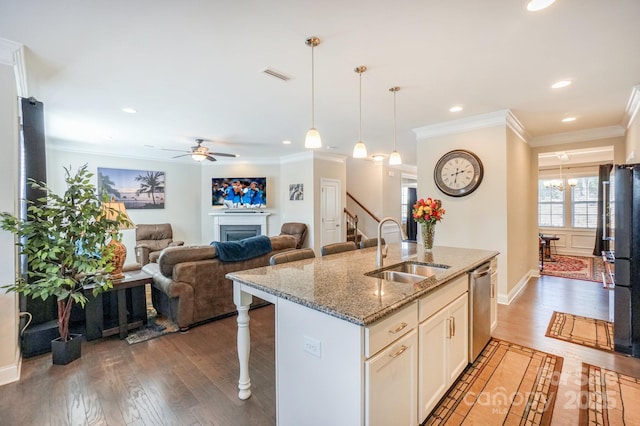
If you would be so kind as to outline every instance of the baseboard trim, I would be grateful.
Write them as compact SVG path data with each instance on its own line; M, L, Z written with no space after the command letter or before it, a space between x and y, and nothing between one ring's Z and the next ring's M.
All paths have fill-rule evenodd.
M539 271L532 269L527 272L519 281L509 293L507 296L502 294L498 294L498 303L500 304L509 305L519 294L525 287L531 277L539 277Z
M19 347L16 350L16 354L14 358L14 363L0 368L0 386L18 381L20 379L21 365L22 360Z

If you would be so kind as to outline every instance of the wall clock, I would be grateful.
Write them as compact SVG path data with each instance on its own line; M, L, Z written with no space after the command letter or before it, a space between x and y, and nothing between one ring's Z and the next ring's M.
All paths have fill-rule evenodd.
M434 179L437 186L442 192L449 196L458 197L466 196L476 190L482 181L483 177L483 166L478 156L469 151L463 150L453 150L443 155L438 161L434 170Z

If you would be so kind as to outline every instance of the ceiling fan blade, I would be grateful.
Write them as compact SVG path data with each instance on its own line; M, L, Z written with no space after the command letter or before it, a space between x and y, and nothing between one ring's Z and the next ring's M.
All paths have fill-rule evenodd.
M217 161L213 156L209 155L208 156L207 154L206 159L213 162Z
M182 152L188 152L190 151L182 150L170 149L164 148L160 148L163 150L169 151Z
M191 155L190 152L189 154L185 154L172 157L173 158L178 158Z
M214 152L209 152L209 155L212 155L226 157L231 157L235 158L239 156L235 154L218 153Z

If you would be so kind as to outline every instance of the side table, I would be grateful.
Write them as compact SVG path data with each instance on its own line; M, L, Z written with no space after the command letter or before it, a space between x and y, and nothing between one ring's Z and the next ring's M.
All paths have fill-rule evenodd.
M147 323L146 295L145 286L153 282L152 276L141 270L124 272L125 278L113 281L113 287L95 297L90 297L86 307L85 334L87 341L116 334L122 339L126 338L129 330L139 327ZM110 292L115 292L117 301L117 324L114 324L113 318L105 317L103 295L109 296ZM130 307L126 306L128 297L130 301Z

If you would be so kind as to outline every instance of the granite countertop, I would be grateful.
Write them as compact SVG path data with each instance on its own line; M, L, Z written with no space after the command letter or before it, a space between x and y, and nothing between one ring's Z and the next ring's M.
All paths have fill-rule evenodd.
M388 253L380 270L387 269L392 265L408 261L415 261L438 265L448 265L449 268L439 272L434 276L414 284L398 283L364 275L378 270L375 265L376 247L362 249L272 266L228 273L226 277L232 280L356 324L366 326L395 311L404 305L423 296L448 281L475 268L499 254L497 251L436 246L428 253L415 243L397 243L388 245Z

